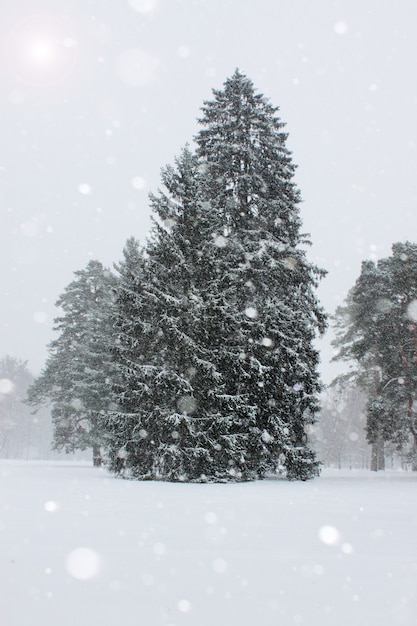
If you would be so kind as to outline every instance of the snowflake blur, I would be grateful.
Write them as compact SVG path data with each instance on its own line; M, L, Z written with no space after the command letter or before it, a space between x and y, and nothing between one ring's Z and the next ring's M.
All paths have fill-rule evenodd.
M19 82L33 86L43 86L54 85L64 82L72 72L77 60L77 44L72 25L62 18L49 15L33 15L18 23L9 32L6 42L6 55L9 70Z
M73 578L84 581L91 579L97 576L100 570L101 563L98 553L90 548L84 547L80 547L71 551L67 557L66 562L66 568L68 572Z
M158 5L158 0L128 0L128 3L133 10L137 12L145 15L149 15L153 13L156 9Z

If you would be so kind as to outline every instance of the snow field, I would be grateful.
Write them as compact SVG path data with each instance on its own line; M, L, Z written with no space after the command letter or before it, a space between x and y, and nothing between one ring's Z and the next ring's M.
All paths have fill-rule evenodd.
M0 626L111 626L115 624L153 626L208 625L255 626L305 624L309 626L371 626L414 625L417 621L417 477L410 473L371 473L358 471L324 471L321 478L304 483L273 480L242 484L183 484L126 481L109 476L105 471L77 464L2 461L0 465Z

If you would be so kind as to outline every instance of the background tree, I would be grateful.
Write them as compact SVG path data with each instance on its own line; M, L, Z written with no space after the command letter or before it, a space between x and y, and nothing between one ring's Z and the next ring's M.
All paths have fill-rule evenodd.
M339 333L338 344L341 348L338 358L354 358L359 365L364 388L368 391L367 431L369 441L374 444L379 440L392 442L400 448L411 445L411 457L415 460L417 451L417 416L416 405L417 383L417 245L407 242L393 244L392 255L375 263L368 261L362 265L361 275L350 293L343 317L339 311ZM417 464L413 459L413 469L417 469Z
M321 407L317 423L314 428L314 447L317 452L318 457L325 467L350 468L368 468L370 459L370 447L366 438L366 410L367 396L358 386L345 383L327 387L321 398Z
M7 355L0 360L0 455L6 458L30 458L42 456L42 441L50 426L43 420L34 420L29 408L24 403L28 387L33 381L33 377L29 370L25 361Z
M377 346L378 331L375 325L376 313L382 308L386 308L386 300L380 298L384 288L382 283L383 276L373 261L363 261L361 269L361 273L355 285L350 291L343 306L337 308L335 319L336 340L332 344L340 350L334 359L348 361L350 368L349 373L339 377L334 381L333 385L345 389L356 386L363 390L369 402L379 394L381 380L381 360ZM375 425L371 435L370 431L367 436L372 448L371 455L371 470L376 471L385 469L385 440L382 433L382 427ZM375 310L370 303L378 303Z
M92 448L94 465L101 465L100 447L103 443L102 414L112 407L112 386L115 376L111 350L113 339L113 323L112 319L113 293L115 282L114 276L97 261L91 260L84 270L75 271L75 279L66 288L56 303L62 310L62 315L55 319L54 330L60 334L49 346L49 354L44 370L29 389L28 396L29 403L36 408L50 403L54 432L53 444L55 449L70 452L80 449Z
M289 478L309 478L318 471L313 452L308 448L306 432L318 408L317 395L320 388L317 371L318 355L311 342L324 327L324 316L313 293L322 272L307 261L298 208L299 194L292 180L294 170L277 110L255 92L251 81L237 72L204 108L203 129L197 136L197 156L186 149L173 167L165 169L161 177L166 190L150 200L156 219L138 281L136 277L117 291L121 320L120 355L124 380L119 400L122 411L109 417L108 428L113 434L113 467L127 466L138 477L162 476L174 480L232 480L252 478L283 468ZM117 453L123 456L123 463L118 462Z

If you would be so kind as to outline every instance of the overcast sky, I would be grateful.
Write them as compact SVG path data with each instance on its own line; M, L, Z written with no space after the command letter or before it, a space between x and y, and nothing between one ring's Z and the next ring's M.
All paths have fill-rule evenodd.
M1 356L8 354L27 360L34 374L43 366L56 310L54 303L77 269L83 269L91 257L109 266L120 259L125 240L132 235L143 241L150 227L148 193L158 189L160 168L172 160L197 131L201 105L238 66L279 109L297 168L296 179L304 201L301 208L305 231L310 232L313 243L309 258L329 271L318 292L322 303L331 314L358 276L362 259L388 256L393 241L417 241L417 2L413 0L115 0L0 0L1 81L0 109L0 232ZM329 339L323 342L323 376L327 382L335 371L327 365L330 353Z

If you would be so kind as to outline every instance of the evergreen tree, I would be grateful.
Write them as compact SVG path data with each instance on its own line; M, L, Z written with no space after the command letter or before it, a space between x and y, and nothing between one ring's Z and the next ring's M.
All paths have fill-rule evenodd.
M146 379L155 366L154 361L158 359L158 352L152 351L153 324L144 320L143 303L145 276L145 263L142 251L134 238L129 238L123 251L124 259L116 266L117 276L115 294L115 315L114 319L116 339L113 351L114 362L118 371L117 382L114 386L114 393L118 400L118 410L107 412L104 419L104 426L106 433L106 451L108 468L116 474L132 467L132 475L143 478L154 478L154 434L149 424L148 415L152 410L153 405L152 396Z
M107 429L110 434L110 467L116 471L126 467L130 475L140 478L164 478L170 480L226 480L232 477L243 478L242 460L248 429L247 420L226 409L228 403L218 366L221 357L222 335L220 326L225 324L223 294L219 288L222 277L221 261L222 243L218 235L220 223L208 202L201 202L201 175L198 159L186 148L176 162L175 167L167 167L161 172L165 191L150 198L156 218L146 252L146 262L141 256L136 242L129 240L124 252L124 260L118 267L119 274L117 302L119 307L117 359L120 367L121 383L119 397L121 411L108 415Z
M289 478L310 478L318 469L305 435L317 409L317 393L320 388L317 372L318 356L311 343L317 332L324 329L324 317L313 292L322 272L307 262L304 247L305 239L300 233L299 194L292 180L294 170L276 110L254 91L253 84L238 72L225 83L225 91L215 91L215 100L204 105L203 129L196 138L198 149L195 156L186 148L174 166L162 171L164 190L150 200L156 218L151 238L146 249L145 260L138 261L130 248L125 250L125 261L119 267L122 279L118 289L120 339L118 353L123 387L119 393L120 412L107 417L111 442L110 463L113 469L127 468L130 474L142 478L161 477L172 480L245 480L282 468Z
M8 355L0 359L0 455L10 458L23 458L22 450L26 450L26 457L30 445L32 420L28 407L24 405L24 401L28 387L33 381L33 377L27 367L27 363Z
M52 436L52 425L49 412L46 408L35 416L26 402L28 389L35 379L29 369L26 361L8 355L0 359L0 456L4 458L25 459L49 459Z
M363 373L364 386L368 393L367 432L369 441L375 444L378 440L389 441L403 448L411 441L413 459L417 458L417 412L416 408L417 388L417 245L407 242L394 244L392 256L374 263L369 261L363 264L361 275L349 295L347 310L348 316L345 325L341 324L338 342L341 347L340 357L356 359ZM417 463L413 460L413 467L417 469Z
M369 464L369 445L366 438L366 404L367 398L364 392L356 386L345 382L344 384L336 384L328 387L323 395L319 417L317 424L314 428L314 446L320 459L326 467L368 468Z
M325 327L325 318L313 291L323 272L308 262L304 248L309 242L301 232L301 222L299 212L300 194L293 181L295 168L286 145L287 135L277 114L278 108L271 105L263 95L255 92L252 82L237 70L224 84L224 90L214 90L214 100L205 103L200 121L203 128L196 137L198 153L205 171L205 192L213 205L223 216L227 273L225 278L234 293L228 304L233 307L241 334L239 357L240 377L236 377L230 363L223 373L231 396L245 391L248 405L256 407L256 430L251 437L250 463L261 474L277 469L280 458L289 477L306 478L315 473L314 456L307 446L306 431L318 408L317 396L320 386L317 373L318 355L313 346L313 338ZM230 335L223 338L227 346Z
M60 334L49 346L49 354L44 370L29 389L28 402L36 408L48 403L52 405L51 411L54 429L54 449L70 452L79 449L93 448L93 465L101 465L100 447L103 443L102 414L112 407L112 386L115 376L111 348L113 338L112 319L114 276L97 261L91 260L84 270L75 271L75 279L66 288L55 304L62 309L63 314L55 319L54 330Z
M337 378L333 383L345 388L357 384L365 393L369 401L373 402L379 393L381 384L381 357L377 346L380 329L374 322L380 318L379 312L389 309L388 301L380 296L384 291L385 276L373 261L363 261L361 269L361 273L355 285L347 296L345 304L337 309L335 319L336 340L332 342L339 351L334 359L349 362L350 372ZM373 428L368 430L369 420L367 418L367 437L372 446L371 459L371 470L376 471L385 469L384 437L379 423L374 422ZM376 307L370 306L370 302L377 303Z

